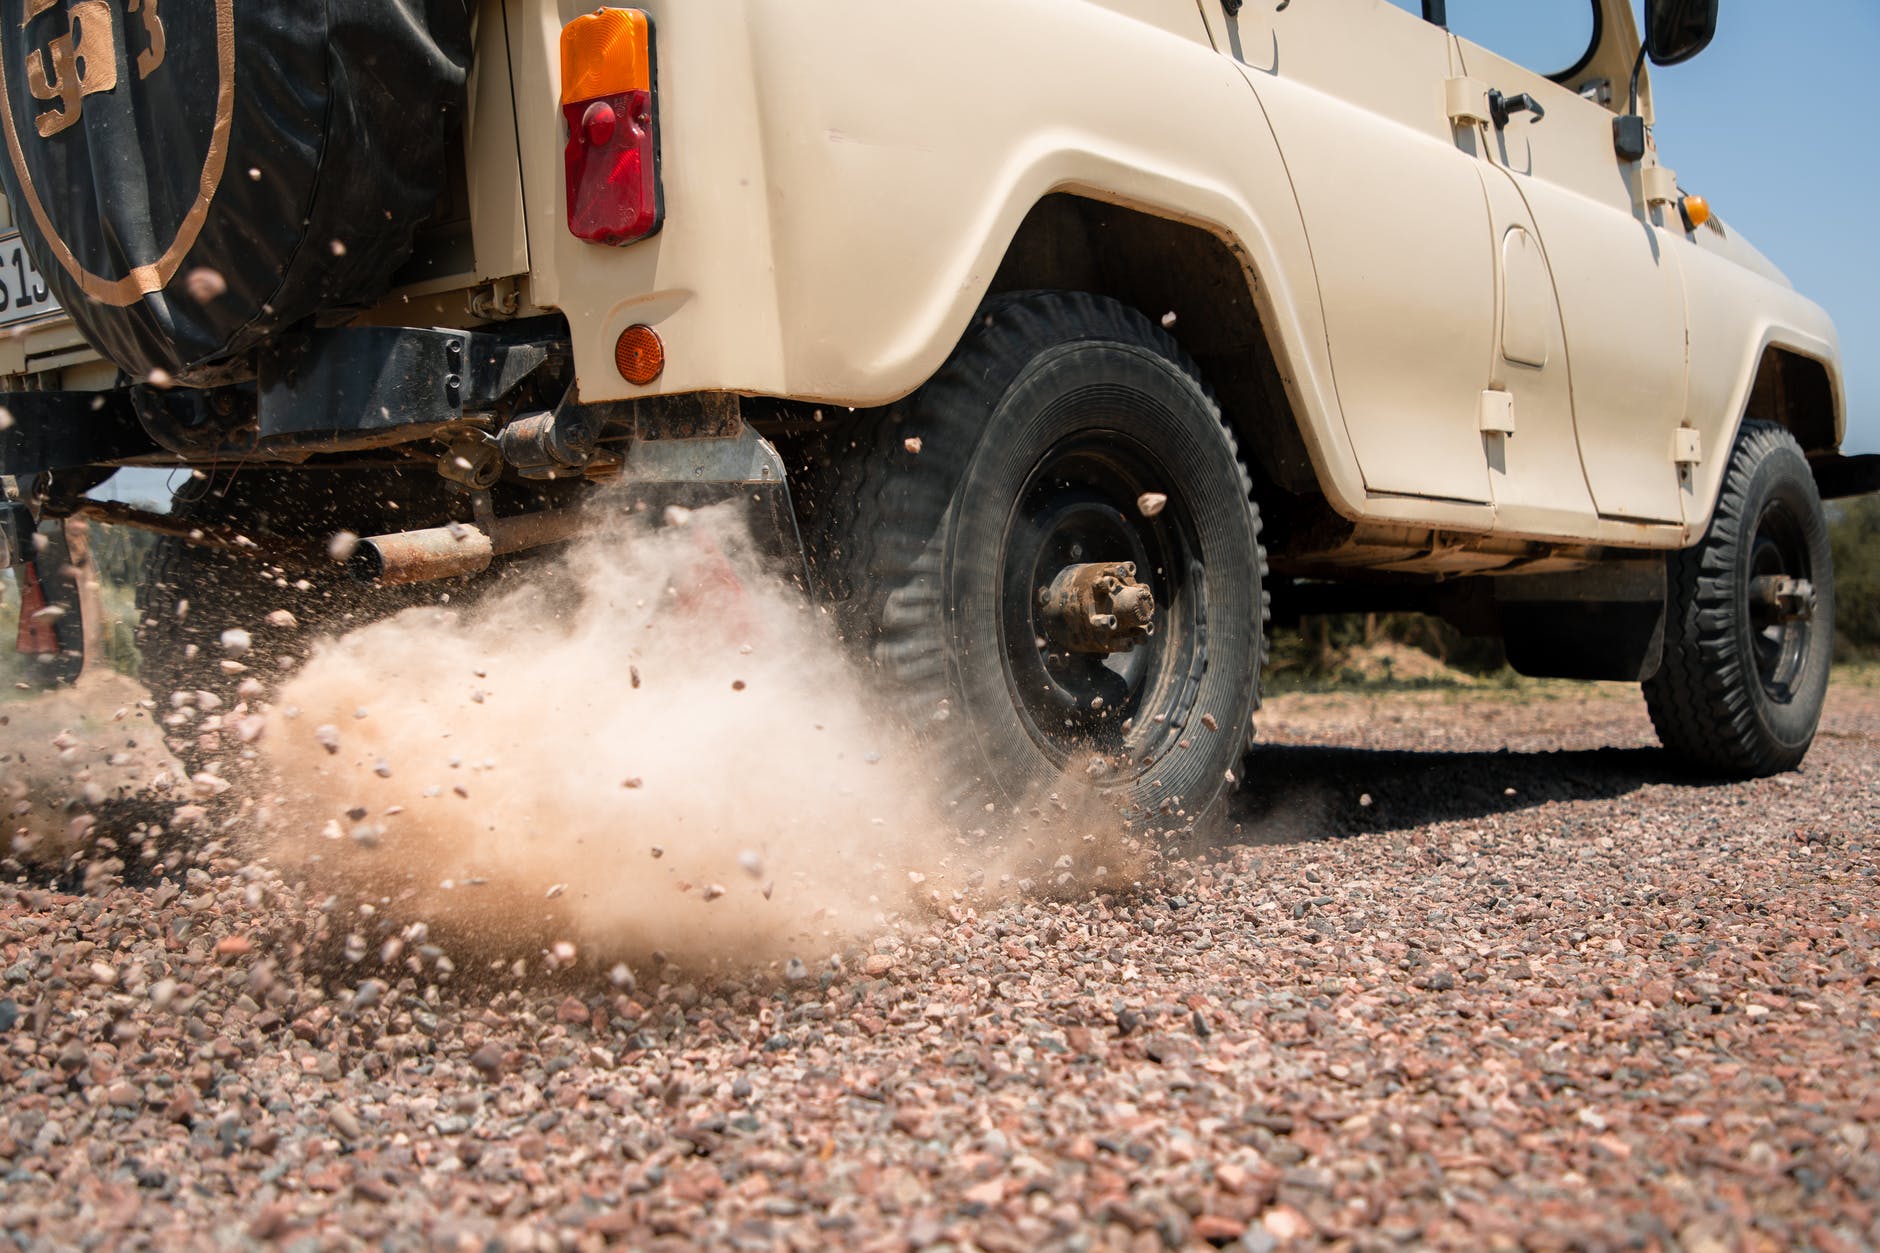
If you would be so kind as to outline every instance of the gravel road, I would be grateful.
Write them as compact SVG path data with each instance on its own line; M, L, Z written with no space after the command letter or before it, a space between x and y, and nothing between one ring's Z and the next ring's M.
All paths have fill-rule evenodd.
M1834 690L1823 734L1802 772L1743 786L1698 785L1665 773L1635 692L1602 688L1281 697L1267 708L1233 833L1116 894L964 910L880 937L841 966L702 985L573 966L521 978L451 965L426 935L388 923L348 962L338 939L367 925L214 847L179 877L115 873L108 844L69 873L0 887L0 1246L583 1249L604 1247L864 1248L1471 1247L1850 1250L1880 1246L1880 750L1880 686Z

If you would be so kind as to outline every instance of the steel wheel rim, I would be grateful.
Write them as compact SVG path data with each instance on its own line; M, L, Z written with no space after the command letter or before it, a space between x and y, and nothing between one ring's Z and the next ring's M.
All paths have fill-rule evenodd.
M1751 657L1762 689L1773 700L1785 702L1793 698L1795 687L1807 669L1813 636L1811 617L1787 617L1752 592L1758 580L1776 578L1813 581L1813 572L1805 531L1800 519L1782 500L1769 501L1757 519L1749 552L1744 596Z
M1083 432L1055 443L1032 468L1005 522L999 564L1001 659L1015 709L1028 734L1052 762L1064 767L1083 755L1098 753L1125 776L1152 761L1166 742L1180 733L1179 718L1167 717L1170 691L1189 670L1199 643L1199 546L1185 502L1173 497L1156 517L1143 517L1137 501L1146 492L1166 492L1169 476L1149 449L1120 431ZM1039 593L1065 564L1097 561L1131 562L1157 603L1155 633L1144 643L1106 657L1067 653L1049 640L1039 609Z

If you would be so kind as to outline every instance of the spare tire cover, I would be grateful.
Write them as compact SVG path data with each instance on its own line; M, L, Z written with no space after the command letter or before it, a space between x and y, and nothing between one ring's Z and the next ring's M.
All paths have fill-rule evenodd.
M370 303L408 253L413 228L432 211L444 178L444 145L462 108L471 45L465 0L0 0L0 123L7 151L0 167L14 218L43 277L92 343L136 379L162 372L181 382L211 383L246 373L245 353L293 322Z

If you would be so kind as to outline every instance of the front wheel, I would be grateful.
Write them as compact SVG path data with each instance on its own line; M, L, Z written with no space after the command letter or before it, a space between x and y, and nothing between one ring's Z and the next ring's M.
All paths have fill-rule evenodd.
M1666 644L1660 670L1643 686L1653 722L1663 746L1689 767L1729 777L1760 777L1795 768L1806 755L1817 728L1829 679L1835 603L1829 536L1819 495L1802 451L1787 431L1769 422L1747 422L1738 437L1707 532L1697 545L1668 557Z
M814 563L839 602L846 631L865 646L910 722L941 750L959 802L1017 804L1062 788L1067 777L1105 792L1148 825L1180 830L1214 807L1237 769L1248 738L1265 644L1264 560L1248 478L1214 401L1175 341L1136 312L1113 301L1083 294L1035 293L990 304L938 376L834 451L832 478L811 504L808 528Z

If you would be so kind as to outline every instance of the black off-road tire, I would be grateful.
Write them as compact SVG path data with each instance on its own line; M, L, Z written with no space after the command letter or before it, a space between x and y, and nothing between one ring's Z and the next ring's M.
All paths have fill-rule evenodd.
M863 414L826 440L822 481L809 484L804 523L813 571L834 602L844 632L876 666L891 699L947 771L963 827L985 804L1019 805L1087 777L1150 830L1182 831L1215 808L1239 768L1258 703L1267 610L1259 514L1233 438L1195 365L1170 336L1126 305L1082 293L1023 293L990 301L942 370L916 393L885 411ZM1059 651L1026 619L1034 572L1082 562L1136 560L1156 599L1156 634L1136 648L1104 658ZM1149 490L1169 497L1163 511L1145 517L1137 498Z
M1812 474L1799 446L1784 428L1767 422L1746 422L1738 436L1706 534L1697 545L1667 557L1667 615L1664 654L1659 671L1643 685L1652 720L1663 746L1684 765L1704 773L1733 778L1762 777L1795 768L1807 754L1818 724L1829 679L1835 603L1830 547L1825 517ZM1752 579L1776 575L1808 580L1815 596L1812 611L1806 618L1778 622L1752 601Z

